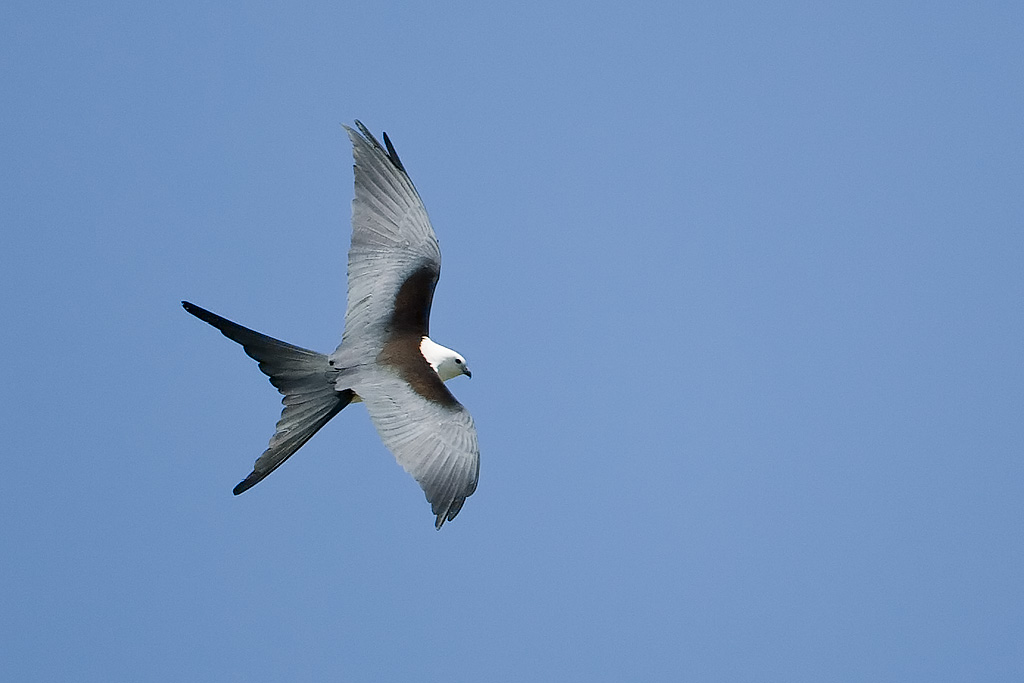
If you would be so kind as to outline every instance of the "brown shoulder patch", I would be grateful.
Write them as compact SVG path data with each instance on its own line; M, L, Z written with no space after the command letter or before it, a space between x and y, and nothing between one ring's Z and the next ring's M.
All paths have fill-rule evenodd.
M377 358L377 362L394 368L402 379L420 396L435 403L452 408L461 406L423 356L420 346L423 337L428 336L430 308L439 273L436 267L425 265L412 273L401 286L395 298L393 310L388 328L388 335L383 347Z
M385 344L377 358L378 363L394 368L402 379L418 394L428 400L449 408L456 408L461 406L423 356L420 347L421 335L392 335Z
M418 337L429 336L429 318L433 295L439 275L437 268L425 265L413 272L401 286L395 297L389 328L390 335L414 335Z

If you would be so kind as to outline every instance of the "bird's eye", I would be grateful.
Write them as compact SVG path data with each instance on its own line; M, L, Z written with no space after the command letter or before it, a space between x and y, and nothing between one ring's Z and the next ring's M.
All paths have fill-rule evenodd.
M461 365L463 362L462 360L457 358L458 359L455 359L456 364L457 364Z

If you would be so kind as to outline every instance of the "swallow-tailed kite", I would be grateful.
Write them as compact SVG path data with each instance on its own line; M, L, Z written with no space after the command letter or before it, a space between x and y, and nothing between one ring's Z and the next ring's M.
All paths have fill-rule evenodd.
M266 451L256 460L252 473L233 489L237 496L261 481L306 443L318 430L350 403L363 401L382 440L403 467L420 483L436 517L436 529L455 517L477 486L479 466L477 435L472 418L443 382L471 372L462 356L428 338L429 313L441 263L439 247L424 206L386 133L383 147L360 121L356 121L357 131L345 126L353 145L355 189L352 212L352 237L348 260L348 299L342 343L329 356L298 347L250 330L186 301L185 310L220 330L228 338L240 344L284 397L282 415Z

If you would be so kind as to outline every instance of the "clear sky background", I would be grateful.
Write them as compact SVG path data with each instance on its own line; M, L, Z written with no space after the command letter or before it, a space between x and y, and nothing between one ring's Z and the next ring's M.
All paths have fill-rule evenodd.
M54 3L7 1L0 10L0 339L4 353L0 495L0 659L7 681L292 681L1024 681L1024 78L1024 5L1018 2L260 3ZM308 348L332 351L342 332L352 179L350 144L339 124L357 119L390 135L428 206L445 258L432 316L432 337L467 356L475 376L449 385L476 418L482 450L481 483L457 519L436 533L424 495L382 446L361 405L345 410L280 470L240 498L230 494L264 448L280 411L279 396L238 347L180 309L185 298L248 326Z

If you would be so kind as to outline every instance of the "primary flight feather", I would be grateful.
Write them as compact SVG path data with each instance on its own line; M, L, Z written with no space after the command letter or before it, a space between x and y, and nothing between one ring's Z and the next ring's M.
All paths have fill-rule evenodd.
M352 211L352 237L348 260L348 299L342 343L329 355L303 349L251 330L185 301L183 308L241 345L284 396L282 414L266 451L256 460L251 474L233 489L236 495L250 489L282 464L335 415L351 403L363 401L382 440L403 467L418 481L431 505L437 529L455 517L478 484L479 452L473 419L443 383L451 378L471 374L463 356L432 341L428 336L430 307L440 272L441 258L437 240L422 202L386 133L383 145L357 120L357 131L345 126L353 146L355 189Z

